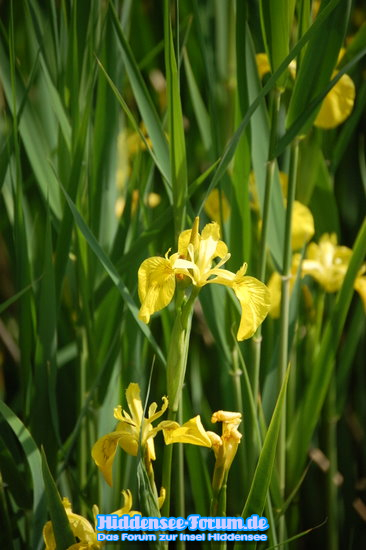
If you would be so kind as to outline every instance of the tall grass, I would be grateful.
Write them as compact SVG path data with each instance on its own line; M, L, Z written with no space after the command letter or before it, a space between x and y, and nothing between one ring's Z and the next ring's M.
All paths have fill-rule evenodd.
M118 449L113 469L113 486L109 488L90 455L96 439L115 430L114 406L126 407L125 390L132 381L140 385L143 404L159 403L168 390L166 382L177 302L155 314L148 325L139 318L138 269L144 259L177 250L177 238L199 215L201 228L215 217L231 256L225 267L235 272L247 261L247 274L268 283L273 272L281 274L282 294L279 319L268 316L250 340L236 342L241 307L227 287L207 284L194 305L186 372L178 418L180 424L199 414L206 430L216 431L210 417L215 410L240 412L242 439L227 479L227 497L219 510L229 516L266 515L270 524L267 543L235 543L260 548L362 548L365 544L365 424L364 310L354 282L365 296L362 266L366 251L365 72L366 32L363 2L323 0L316 16L318 1L284 0L280 2L210 1L160 2L117 0L87 2L14 0L1 3L0 74L1 136L0 161L1 208L0 259L0 481L1 549L43 549L42 528L51 517L60 550L75 542L59 497L68 497L75 512L93 522L92 505L105 514L122 507L121 490L131 490L134 510L143 510L140 459ZM192 445L166 446L160 433L156 436L155 480L158 490L167 476L167 463L172 460L170 515L210 514L215 459L212 450ZM316 244L324 233L336 233L339 243L353 250L336 291L328 293L313 277L303 274L300 261L308 256L309 245L302 244L298 269L292 272L291 232L301 225L293 216L294 200L308 206L314 218ZM355 82L355 102L350 116L333 130L317 127L316 118L323 100L345 73ZM262 79L258 74L256 54L266 52L271 67ZM283 191L280 173L288 174L288 191ZM291 76L287 66L296 59L296 77ZM214 196L215 215L205 201ZM339 63L337 59L342 47L347 50Z

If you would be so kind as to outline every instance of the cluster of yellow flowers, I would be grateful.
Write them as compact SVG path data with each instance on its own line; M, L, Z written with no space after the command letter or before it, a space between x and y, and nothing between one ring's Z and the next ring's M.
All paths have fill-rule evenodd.
M114 411L115 418L119 421L115 430L99 439L92 448L92 455L95 462L108 484L112 486L112 467L118 445L130 455L137 456L140 449L146 464L156 459L154 439L158 432L162 431L166 445L177 443L190 444L213 448L216 458L224 466L225 472L229 470L241 438L241 435L237 429L241 421L241 414L224 411L219 411L213 414L212 423L223 422L223 432L221 437L215 433L204 429L199 414L181 425L174 421L164 420L153 426L154 422L164 414L168 406L168 401L167 397L162 398L163 403L159 411L156 402L151 404L148 410L148 417L144 417L143 406L140 395L139 385L135 383L130 383L126 391L126 396L129 412L118 406Z
M174 295L177 283L181 282L185 286L190 283L197 289L209 284L219 284L232 288L241 305L242 313L237 338L240 341L251 337L265 318L269 310L270 300L268 288L261 282L253 277L245 275L248 266L245 262L236 273L221 268L230 258L226 244L220 240L220 226L215 222L205 225L201 235L198 231L199 219L195 218L192 230L183 231L179 236L177 252L169 256L170 249L164 257L154 257L146 259L141 265L138 272L138 289L141 305L139 316L142 321L148 323L152 314L166 307L171 301ZM213 263L215 259L219 259L217 263Z

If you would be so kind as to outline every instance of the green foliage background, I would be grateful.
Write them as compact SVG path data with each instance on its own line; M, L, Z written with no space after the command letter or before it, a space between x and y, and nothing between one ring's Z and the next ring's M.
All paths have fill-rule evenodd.
M42 549L42 528L58 498L41 457L41 447L60 495L69 497L75 512L90 518L93 503L106 513L121 506L121 489L131 489L138 510L136 458L117 452L113 489L106 485L89 454L96 439L114 429L113 407L125 403L124 391L130 382L138 382L149 403L166 394L165 365L174 317L174 304L154 316L148 327L138 319L137 270L143 259L175 249L177 236L200 213L202 226L210 221L202 206L213 187L228 198L232 214L222 226L222 237L232 254L227 266L234 271L248 261L248 274L261 277L258 215L250 209L249 173L255 173L262 217L265 209L266 165L273 160L274 178L268 213L268 235L264 280L284 265L285 213L278 172L289 172L292 143L301 134L295 197L311 208L315 222L315 242L325 232L336 232L339 243L355 249L350 269L339 295L326 295L323 315L319 310L321 292L315 283L307 280L307 296L296 283L286 328L291 369L286 406L273 414L282 381L279 358L282 334L280 320L266 319L260 337L238 344L235 339L241 308L226 288L204 287L194 316L182 412L183 421L199 413L207 430L213 410L241 410L243 439L228 479L227 515L261 512L261 502L271 526L267 548L310 529L311 533L281 546L293 548L362 548L366 541L364 312L358 295L353 295L353 282L365 256L365 114L366 92L365 72L366 32L362 2L324 0L317 19L311 17L315 2L288 0L275 3L239 0L118 1L21 0L1 2L0 71L0 213L0 395L0 514L5 523L0 533L1 549ZM354 111L344 124L333 130L321 130L311 125L325 93L341 46L348 46L341 65L357 86ZM209 515L213 452L186 444L184 448L185 511ZM275 456L280 423L286 418L286 440L279 444L286 453L286 484L282 495ZM266 48L275 74L259 79L254 55ZM327 474L309 459L308 448L320 448L332 465ZM278 86L284 87L276 130L271 132L272 111ZM158 435L155 477L161 484L163 443ZM294 85L286 66L296 56L300 68ZM147 201L151 192L159 194L161 202L153 209ZM128 146L121 134L138 141L134 154ZM178 488L173 491L171 514L176 512ZM341 485L333 485L330 476L340 471ZM116 216L116 202L125 204L121 217ZM254 365L261 363L258 383ZM363 515L353 507L363 502Z

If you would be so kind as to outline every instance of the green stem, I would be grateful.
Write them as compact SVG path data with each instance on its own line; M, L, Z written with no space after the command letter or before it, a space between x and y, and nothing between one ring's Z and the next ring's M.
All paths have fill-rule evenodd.
M295 139L291 147L291 152L287 201L284 246L283 267L282 274L280 332L279 374L279 387L280 389L287 369L289 355L288 350L289 315L290 295L291 245L292 223L292 213L296 187L296 183L298 160L298 140ZM285 500L286 462L286 398L285 396L284 411L281 420L278 449L279 477L281 497ZM279 538L280 542L286 539L286 532L285 517L281 516L279 524Z
M214 475L213 484L213 493L210 510L210 517L222 517L226 516L227 490L227 486L228 470L222 475L224 476L222 481L220 481L221 485L219 489L215 489L215 476L217 473L217 478L221 478L221 471L217 471L215 467ZM226 550L226 541L222 541L218 542L211 542L211 547L220 550Z
M177 451L177 483L178 481L177 490L176 508L175 515L181 517L185 517L185 498L184 475L184 447L182 443L178 443L176 453ZM178 410L178 421L182 426L183 420L183 408L181 403ZM184 550L186 545L184 541L178 540L176 544L180 550Z
M264 282L266 278L267 241L270 212L271 195L276 159L267 161L266 173L265 190L263 209L260 247L259 258L259 271L258 269L259 280ZM262 339L261 332L261 326L260 324L253 339L254 353L254 364L252 384L253 384L253 393L257 404L259 389L259 376L260 368L261 346ZM272 105L269 145L269 155L273 147L277 134L278 116L280 105L281 93L279 89L275 89Z
M176 315L175 323L173 327L167 360L167 387L169 403L169 409L168 420L175 421L181 400L182 390L184 382L188 355L192 316L194 303L199 292L199 288L194 288L187 302L181 306ZM165 446L163 462L163 486L166 491L166 496L164 504L162 508L162 515L168 517L170 510L171 480L171 471L172 463L173 445ZM181 474L183 478L182 470Z
M232 365L233 367L230 373L231 375L234 393L234 408L233 410L241 413L243 418L244 416L242 391L241 382L242 371L238 364L239 360L238 354L239 352L238 347L236 344L232 354ZM239 447L238 460L239 458L239 469L243 474L246 470L246 458L245 445L241 444ZM242 423L240 431L244 434L244 428Z

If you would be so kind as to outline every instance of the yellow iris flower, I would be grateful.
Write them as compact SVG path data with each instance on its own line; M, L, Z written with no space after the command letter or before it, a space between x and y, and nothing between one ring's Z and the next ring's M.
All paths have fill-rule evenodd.
M239 431L238 428L242 418L240 413L220 410L214 413L211 418L211 423L222 422L222 434L220 438L216 433L208 431L207 434L211 440L212 447L214 451L216 459L214 474L212 483L214 491L219 491L223 484L236 454L242 435Z
M70 501L66 497L62 501L69 521L72 533L80 541L68 547L68 550L99 550L105 544L97 540L97 532L87 519L77 514L73 513ZM43 529L43 536L45 544L45 550L56 550L56 544L52 522L48 520ZM124 506L112 513L121 516L125 514L132 516L137 514L142 515L137 511L131 510L132 506L132 496L130 490L122 491L124 499ZM96 504L93 508L94 524L97 524L96 516L100 513Z
M311 243L308 248L307 255L302 264L302 274L311 276L323 287L326 292L331 293L338 291L342 285L352 254L352 250L345 246L341 246L337 245L337 238L336 234L325 234L319 239L319 244ZM366 310L366 276L364 275L366 267L365 264L359 272L354 284L354 288L359 294Z
M339 290L343 282L352 253L351 249L347 247L337 245L337 238L335 234L325 234L319 239L319 244L311 243L308 247L306 257L303 261L302 266L302 274L311 276L323 287L325 291L331 293Z
M148 418L144 417L142 402L140 396L140 389L137 383L130 383L126 391L126 398L130 413L124 410L119 406L114 409L114 416L119 421L115 431L100 438L94 445L92 451L92 457L109 485L112 486L112 467L118 444L129 455L137 456L140 445L145 459L149 463L156 458L153 439L159 431L163 431L166 444L178 442L207 446L211 446L210 440L204 431L199 415L181 426L177 422L163 421L153 428L152 424L167 410L169 400L164 396L162 408L157 411L157 403L152 403L148 410Z
M236 274L221 268L230 258L226 244L220 240L220 229L218 224L214 222L206 225L200 235L198 231L199 218L196 218L192 229L184 231L179 235L178 252L169 256L169 250L165 258L157 257L148 258L141 264L138 274L138 288L141 305L139 317L142 321L148 323L152 314L167 306L173 298L176 286L176 279L182 279L186 277L194 287L200 288L207 284L216 283L232 288L240 302L242 310L241 320L237 335L239 341L250 338L267 315L270 305L269 291L265 285L253 277L244 276L248 266L245 262ZM212 263L218 258L218 263Z

